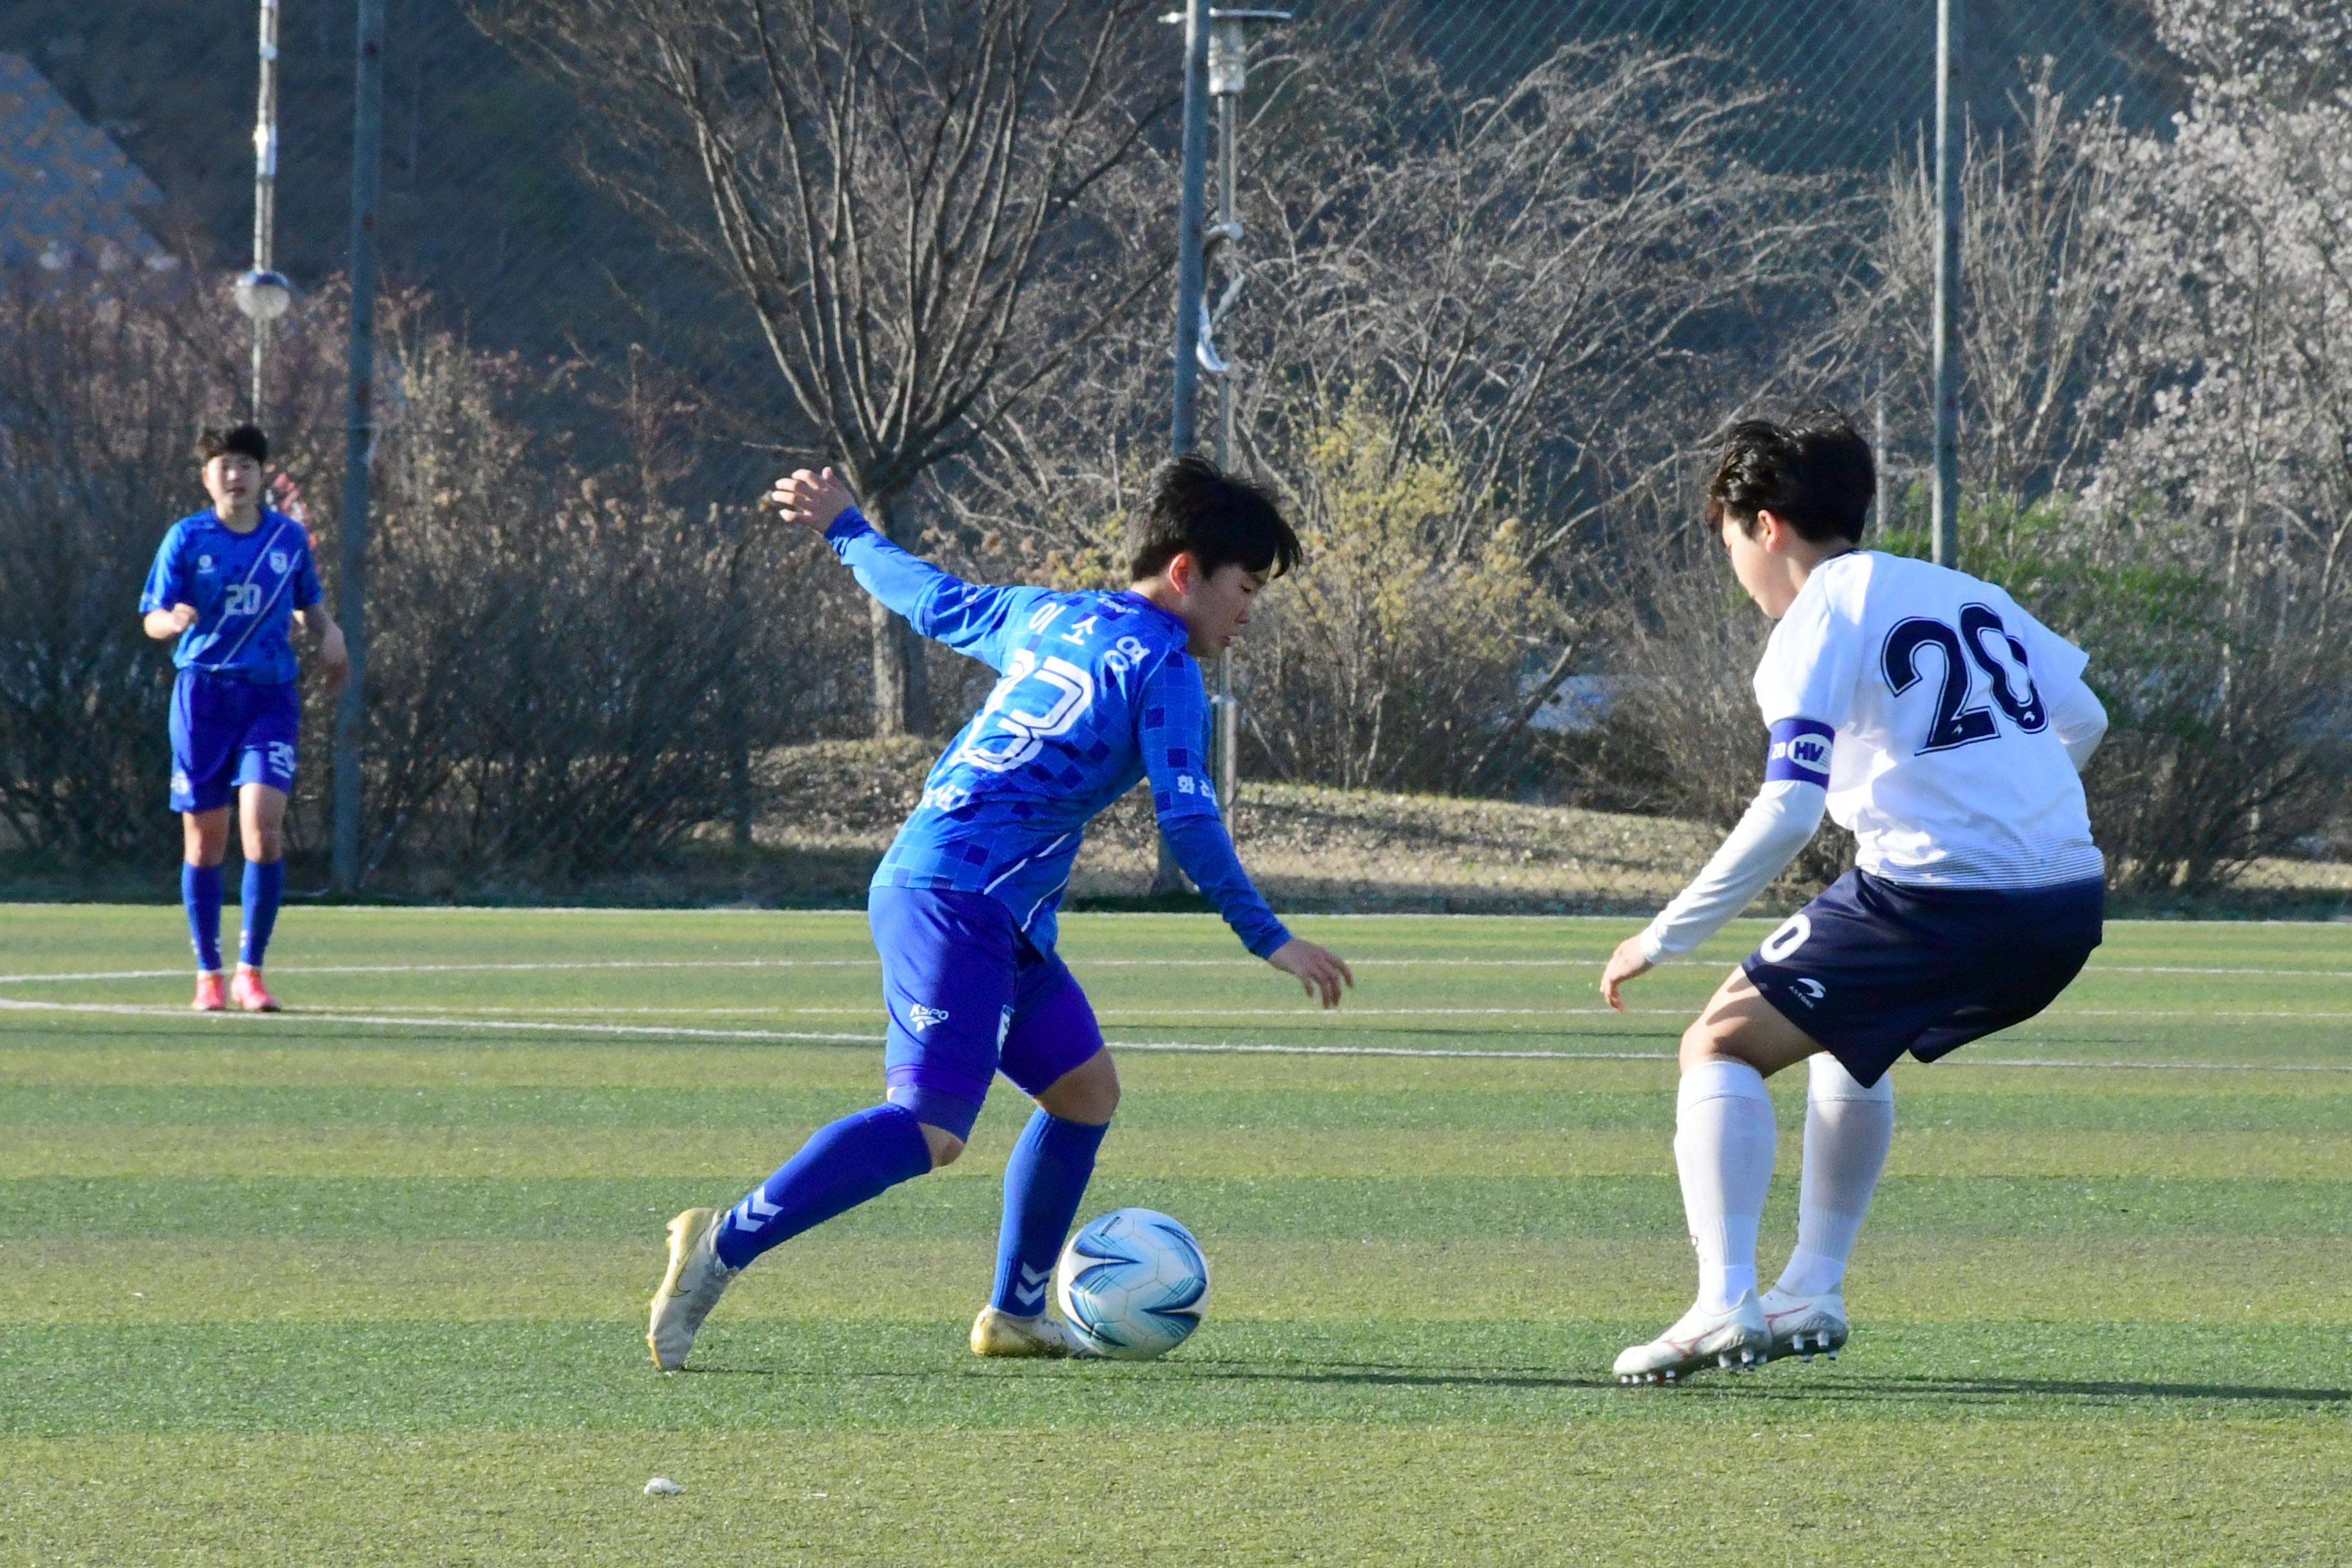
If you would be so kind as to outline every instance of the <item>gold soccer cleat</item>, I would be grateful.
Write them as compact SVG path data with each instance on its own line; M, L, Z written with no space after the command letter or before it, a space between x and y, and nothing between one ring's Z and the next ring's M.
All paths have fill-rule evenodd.
M1066 1322L1044 1313L1029 1318L1017 1318L991 1306L983 1308L975 1320L969 1342L976 1356L1015 1358L1091 1358L1097 1354Z
M652 1300L647 1342L656 1367L667 1373L683 1367L701 1325L737 1271L725 1267L714 1251L715 1233L725 1211L701 1207L684 1210L667 1224L669 1259L665 1276Z

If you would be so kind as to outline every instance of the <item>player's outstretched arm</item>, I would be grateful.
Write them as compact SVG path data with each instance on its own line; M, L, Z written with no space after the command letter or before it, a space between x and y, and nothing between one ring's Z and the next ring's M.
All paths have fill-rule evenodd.
M1610 1007L1622 1012L1622 985L1652 968L1668 953L1690 952L1740 912L1781 871L1811 837L1825 812L1826 792L1820 784L1785 777L1769 779L1741 820L1700 873L1643 931L1619 944L1605 966L1600 987Z
M1328 1008L1339 1005L1343 988L1353 984L1352 972L1341 958L1318 945L1292 936L1258 892L1236 856L1198 749L1206 731L1205 694L1197 665L1188 657L1166 657L1144 677L1137 710L1151 716L1138 733L1158 822L1180 866L1220 912L1249 952L1298 979L1307 994Z
M918 633L1002 668L1001 634L1035 589L999 587L968 583L900 549L865 521L846 482L830 468L818 471L802 469L778 479L761 504L779 510L788 521L821 533L867 594L908 621Z

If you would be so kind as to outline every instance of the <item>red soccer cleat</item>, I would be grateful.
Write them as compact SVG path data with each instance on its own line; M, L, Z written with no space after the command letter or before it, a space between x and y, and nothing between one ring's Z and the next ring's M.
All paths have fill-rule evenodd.
M190 1005L192 1010L201 1012L223 1011L226 1009L222 974L216 972L199 972L194 995Z
M241 964L236 973L229 992L236 1004L245 1011L257 1013L280 1011L279 1005L264 985L259 969Z

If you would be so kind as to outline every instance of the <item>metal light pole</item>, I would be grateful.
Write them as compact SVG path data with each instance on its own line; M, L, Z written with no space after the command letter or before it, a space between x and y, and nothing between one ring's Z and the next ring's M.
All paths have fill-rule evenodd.
M1234 363L1215 343L1214 331L1238 300L1246 279L1237 260L1244 230L1237 215L1237 127L1240 101L1247 82L1248 23L1291 20L1291 12L1267 9L1214 9L1207 64L1208 89L1216 103L1219 200L1216 224L1205 233L1204 248L1215 247L1229 278L1213 310L1201 297L1202 325L1197 351L1202 368L1215 377L1219 395L1219 419L1213 452L1218 468L1230 471L1235 458L1237 402ZM1233 692L1233 658L1230 650L1222 650L1217 661L1216 691L1212 700L1212 773L1229 823L1237 791L1240 704Z
M1222 469L1231 464L1234 433L1234 395L1229 366L1215 352L1212 314L1204 299L1207 254L1211 241L1231 246L1241 237L1234 214L1234 109L1246 78L1246 22L1289 19L1286 11L1213 9L1207 0L1188 0L1187 9L1160 17L1184 26L1185 66L1181 140L1178 279L1173 351L1174 381L1171 449L1180 457L1198 448L1197 409L1199 374L1205 370L1220 383L1220 420L1213 457ZM1217 695L1213 699L1212 767L1223 805L1229 809L1235 782L1239 707L1230 692L1230 657L1219 655ZM1215 230L1204 231L1211 97L1217 98L1221 174L1220 221ZM1164 836L1160 839L1151 892L1168 892L1185 885ZM1239 294L1238 272L1218 308L1220 317Z
M1933 494L1933 560L1949 568L1958 565L1958 386L1959 373L1957 321L1961 258L1960 123L1963 99L1957 89L1961 62L1961 0L1938 0L1936 171L1938 207L1938 243L1934 273L1933 370L1934 480Z
M1162 18L1183 23L1185 57L1181 140L1178 278L1174 334L1174 383L1171 447L1176 456L1191 455L1197 447L1196 422L1199 331L1204 283L1203 222L1209 116L1207 68L1212 23L1210 0L1191 0L1185 12Z
M274 201L278 153L277 99L279 18L279 0L260 0L258 33L258 98L254 138L255 162L253 266L235 280L236 303L252 322L250 416L257 425L266 417L265 372L272 323L291 307L291 289L287 279L273 268Z
M375 229L380 177L385 0L358 0L351 253L349 269L352 294L347 403L346 465L340 522L340 620L346 635L352 669L338 705L334 727L332 862L335 886L344 891L355 889L361 878L362 747L366 667L365 598L370 465L374 432L373 312L376 279Z
M1189 0L1185 11L1162 16L1163 23L1182 23L1184 64L1181 138L1178 268L1173 348L1174 382L1171 433L1172 453L1181 458L1197 447L1196 415L1201 320L1204 280L1203 219L1208 127L1207 64L1213 11L1208 0ZM1150 892L1155 895L1184 889L1186 881L1164 835L1159 835Z

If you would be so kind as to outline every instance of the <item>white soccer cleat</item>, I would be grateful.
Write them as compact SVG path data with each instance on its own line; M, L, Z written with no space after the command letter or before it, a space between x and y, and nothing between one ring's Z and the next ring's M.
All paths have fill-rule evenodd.
M1095 1358L1100 1354L1064 1321L1045 1313L1026 1318L1015 1317L992 1306L983 1308L975 1320L970 1340L972 1353L983 1357Z
M1808 1362L1818 1352L1835 1360L1849 1337L1849 1325L1841 1293L1834 1291L1811 1296L1793 1295L1776 1287L1763 1295L1760 1304L1770 1338L1769 1357L1778 1359L1794 1354Z
M652 1301L647 1342L656 1368L668 1373L683 1368L700 1327L737 1271L721 1263L714 1249L715 1233L726 1212L710 1208L690 1208L675 1216L668 1224L669 1261L665 1277Z
M1713 1366L1735 1371L1761 1366L1768 1357L1770 1337L1757 1294L1750 1289L1728 1309L1710 1310L1695 1306L1656 1340L1627 1348L1616 1360L1613 1371L1622 1384L1671 1384L1692 1373Z

